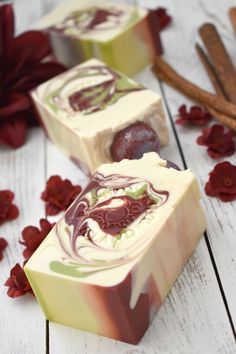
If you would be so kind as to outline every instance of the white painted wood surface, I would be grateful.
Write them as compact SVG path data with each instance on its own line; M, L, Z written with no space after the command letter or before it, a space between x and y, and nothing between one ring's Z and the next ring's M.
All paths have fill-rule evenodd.
M0 227L0 236L6 237L10 244L0 265L0 354L42 354L99 354L119 353L126 354L180 354L213 354L218 353L227 354L236 352L235 340L236 308L236 202L224 204L203 195L203 201L208 217L208 239L203 238L193 256L186 266L156 318L138 347L129 345L51 323L47 326L46 322L35 300L30 295L14 300L7 297L3 284L8 276L10 268L17 262L22 262L22 248L18 241L22 228L29 224L37 224L39 218L44 216L43 203L38 199L48 177L53 174L58 174L84 186L87 178L46 139L41 129L33 129L29 135L27 145L16 151L0 148L0 189L9 188L15 191L17 204L20 208L21 214L18 219ZM173 17L173 24L162 33L165 56L183 75L210 90L211 86L194 50L194 43L198 40L197 29L203 22L211 21L216 24L236 65L236 44L227 15L228 7L235 5L235 1L209 0L164 0L144 0L139 2L146 6L166 6ZM197 174L202 189L214 162L207 155L205 149L196 145L195 141L200 130L176 127L177 135L183 153L182 157L171 123L179 105L191 102L163 84L161 92L160 85L149 69L136 76L138 81L157 92L164 93L169 112L170 145L161 151L164 156L182 166L184 162ZM15 0L17 19L17 30L21 31L32 27L43 13L61 1L55 0ZM229 159L236 165L236 155Z

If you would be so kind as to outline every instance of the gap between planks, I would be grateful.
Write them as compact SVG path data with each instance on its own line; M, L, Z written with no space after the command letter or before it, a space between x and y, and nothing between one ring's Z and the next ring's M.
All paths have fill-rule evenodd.
M210 243L207 231L204 232L204 237L207 248L215 274L215 275L219 288L225 308L230 325L235 340L236 342L236 330L234 326L232 318L227 301L222 283L216 263ZM166 109L167 113L171 126L179 151L184 168L187 169L188 167L184 154L183 150L173 119L168 102L167 97L163 83L163 82L158 79L157 79Z

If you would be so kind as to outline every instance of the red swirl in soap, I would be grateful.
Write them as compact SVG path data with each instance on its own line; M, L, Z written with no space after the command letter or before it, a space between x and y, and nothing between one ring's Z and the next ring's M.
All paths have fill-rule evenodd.
M54 112L59 116L64 116L71 120L73 120L79 112L85 115L91 114L105 109L109 106L114 104L125 95L137 91L144 90L144 87L121 75L110 68L102 65L91 65L89 66L82 66L73 70L73 75L69 70L68 75L62 83L55 88L55 82L49 83L46 89L45 101Z
M149 242L148 233L148 229L151 224L158 209L162 205L167 201L169 194L167 191L159 191L154 188L150 182L142 180L138 178L118 175L117 174L105 176L100 173L96 173L93 179L87 187L66 213L64 218L57 225L57 235L59 242L64 254L64 260L75 263L79 266L94 266L93 270L105 269L124 264L138 256L145 248ZM147 226L144 234L139 230L145 225Z
M54 25L50 28L51 31L65 34L78 37L85 34L91 34L115 29L119 26L125 25L129 19L129 17L123 10L116 8L112 6L106 8L94 7L96 6L82 10L75 11L70 14L61 22Z

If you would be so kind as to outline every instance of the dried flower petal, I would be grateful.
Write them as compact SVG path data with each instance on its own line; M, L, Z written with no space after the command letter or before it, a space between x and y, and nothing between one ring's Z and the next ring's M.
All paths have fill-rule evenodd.
M197 125L199 126L204 125L209 122L210 119L212 119L212 117L208 112L197 106L193 106L191 107L189 113L187 110L186 105L181 105L178 110L179 114L179 116L177 120L176 119L176 123L181 125L190 124Z
M217 164L214 168L209 174L209 180L205 186L205 191L207 195L214 197L218 197L225 202L232 201L236 199L236 166L231 164L231 163L227 161Z
M10 272L10 276L7 280L4 285L9 287L7 293L9 297L14 298L22 296L26 294L27 293L31 293L33 296L33 292L28 280L25 274L23 267L22 268L18 262L11 270Z
M27 124L25 119L23 118L25 117L17 116L13 116L2 122L0 122L0 144L4 144L16 149L17 148L21 146L22 146L25 141L27 128Z
M214 124L212 127L203 129L202 131L202 135L197 138L197 143L200 145L204 145L208 147L207 151L209 156L215 159L225 156L229 156L233 154L235 151L235 144L233 139L234 135L234 133L231 129L225 132L225 130L223 126L218 124Z
M25 246L25 250L23 251L23 255L25 259L26 259L30 258L35 251L45 238L51 230L55 224L56 223L51 223L45 219L40 219L40 229L34 226L28 226L23 229L22 234L22 240L19 242Z
M6 221L15 219L19 215L19 211L16 205L12 204L14 198L14 194L12 191L8 190L4 190L0 191L0 224L1 224Z
M167 10L166 9L162 7L158 7L155 11L157 17L159 22L160 31L167 27L170 23L172 20L171 16L167 14Z
M3 258L3 252L6 248L8 245L8 243L4 238L0 237L0 262Z
M61 176L55 175L56 176L51 176L47 182L45 190L41 193L41 199L46 202L46 211L47 215L54 215L58 214L61 210L66 210L69 206L75 199L80 192L82 188L78 185L73 185L68 179L62 180Z

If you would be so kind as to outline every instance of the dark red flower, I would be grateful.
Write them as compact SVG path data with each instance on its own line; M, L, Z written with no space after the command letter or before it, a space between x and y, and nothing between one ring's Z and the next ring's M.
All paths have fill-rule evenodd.
M51 223L45 219L40 219L39 224L40 222L40 229L34 226L28 226L23 229L22 234L22 240L19 242L25 246L25 250L23 251L23 255L25 259L26 259L30 258L35 251L45 238L51 230L55 224L56 223Z
M176 121L177 124L185 125L186 124L200 125L204 125L209 122L210 119L212 119L212 117L208 112L197 106L193 106L191 107L189 112L187 112L187 110L186 105L181 105L178 110L179 114L178 118Z
M0 224L1 224L6 221L15 219L19 215L19 211L16 205L12 204L14 198L14 194L12 191L8 190L4 190L0 191Z
M14 17L12 4L0 5L0 144L7 145L16 149L23 144L25 140L27 126L37 122L32 103L28 92L42 82L64 71L64 67L58 63L52 62L45 62L45 58L50 54L50 48L49 41L46 35L38 31L30 31L23 33L14 38Z
M41 193L41 199L46 202L46 215L54 215L58 214L61 210L66 210L69 206L75 199L80 192L82 188L78 185L73 185L68 179L62 180L61 176L55 175L56 176L51 176L47 182L45 190Z
M3 258L3 252L8 245L8 243L4 238L0 237L0 262Z
M197 143L200 145L204 145L208 147L207 152L209 156L215 159L225 156L229 156L233 154L235 151L235 144L233 139L234 133L232 130L228 130L226 133L223 125L215 124L212 127L203 129L202 131L202 135L200 135L197 139Z
M10 272L10 276L7 280L4 285L9 287L7 293L9 297L14 298L22 296L26 294L27 293L31 293L33 296L33 292L29 282L25 274L23 267L22 268L18 262L11 270Z
M222 162L216 165L213 170L209 174L209 180L205 186L205 191L207 195L214 197L218 197L225 202L232 201L236 199L236 166L231 164L230 162L226 161L227 162Z
M4 144L9 146L13 148L17 148L23 145L25 141L27 128L27 123L24 117L21 117L19 114L18 119L15 115L15 117L11 117L6 120L3 120L0 124L0 144Z
M170 23L172 20L171 16L167 14L167 10L165 8L159 7L155 10L155 11L157 18L158 18L160 31L167 27Z

